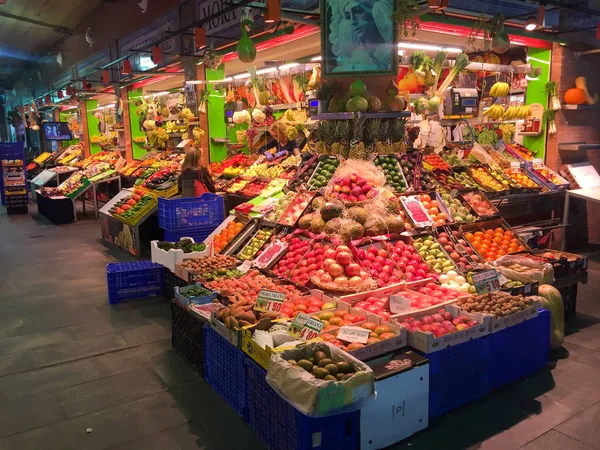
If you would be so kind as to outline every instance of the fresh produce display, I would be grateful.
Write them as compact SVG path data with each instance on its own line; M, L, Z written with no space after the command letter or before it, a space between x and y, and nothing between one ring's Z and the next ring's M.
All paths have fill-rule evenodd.
M459 274L456 271L452 270L444 274L439 276L438 281L442 286L457 290L466 293L475 293L475 288L469 282L466 277Z
M472 223L476 221L476 217L472 213L469 207L465 206L458 197L452 197L449 193L443 192L440 195L442 200L447 207L449 213L454 222L461 223Z
M240 191L251 181L249 180L243 180L238 178L230 185L226 188L226 192L231 193L235 193Z
M242 272L237 269L222 269L222 268L214 271L200 274L196 277L199 281L206 282L225 279L232 278L236 278L242 276Z
M511 230L506 230L500 226L494 229L490 228L477 231L464 233L464 236L478 253L487 261L493 261L500 256L516 252L526 250L520 241Z
M300 168L295 177L291 179L288 183L289 188L295 190L304 184L308 182L313 174L319 163L319 160L315 157L307 163Z
M423 157L423 161L430 165L432 169L449 170L450 168L449 164L442 158L438 155L434 153L432 153Z
M178 172L172 169L162 169L149 177L142 185L144 187L152 190L163 191L173 187L177 186L179 174Z
M287 362L292 365L304 370L312 375L316 378L331 381L343 381L352 377L357 372L351 363L343 361L334 362L328 354L324 351L316 351L305 359L300 359L297 361L289 358ZM340 343L339 347L344 346Z
M264 198L268 198L273 196L282 191L282 190L286 183L285 179L273 179L267 184L258 195Z
M339 245L333 249L328 249L323 252L323 268L316 271L311 280L316 286L326 290L330 290L346 292L366 290L373 289L376 285L374 281L370 276L355 260L349 247L343 245Z
M413 245L425 262L429 268L438 274L446 273L457 268L456 267L452 260L446 254L440 243L435 241L435 238L431 235L427 235L425 236L414 239Z
M412 244L408 244L401 240L398 240L392 244L387 245L387 249L399 270L403 273L406 281L415 281L427 278L429 278L430 274L429 264L428 266Z
M283 256L272 270L274 273L280 276L287 276L301 261L313 244L312 240L308 239L303 239L299 237L294 237L289 240L289 248L287 253ZM323 259L322 253L316 253L317 248L310 258L306 258L307 263L299 267L297 272L290 276L291 280L296 282L300 281L299 276L307 273L306 281L311 274L312 275L311 271L316 272L317 269L321 267L317 264L322 263ZM299 269L303 267L307 267L301 273ZM320 242L315 244L321 246Z
M313 190L317 190L326 186L332 177L336 170L339 165L339 160L336 158L328 158L319 162L317 167L310 178L307 184L307 188Z
M182 292L179 294L189 299L199 298L204 297L210 296L214 293L213 292L209 290L202 287L198 287L196 286L188 289Z
M510 92L510 86L508 83L502 82L496 82L492 87L490 90L490 95L493 97L500 97L507 96Z
M269 183L269 181L256 179L246 184L242 189L240 193L248 197L254 197L258 196Z
M521 295L513 296L505 292L499 291L495 291L487 294L476 295L461 299L456 304L459 308L466 312L474 312L493 315L499 318L508 316L526 309L534 305L534 300L530 297L526 297Z
M494 169L490 168L487 172L499 182L501 183L504 188L516 189L520 189L523 187L503 171L499 169Z
M357 342L350 342L338 339L339 329L332 329L320 335L321 339L325 340L331 344L340 348L345 351L350 351L355 350L393 338L398 335L391 331L389 326L383 325L378 325L376 322L366 321L355 325L359 327L370 331L369 338L365 344ZM349 326L347 325L339 325L342 326Z
M212 272L216 270L226 271L227 268L235 267L239 262L234 257L223 255L215 255L210 257L200 258L194 258L185 260L178 265L192 274L203 274L208 272Z
M527 161L531 161L534 157L533 152L521 145L513 142L514 143L506 144L505 145L506 150L513 153L517 157Z
M189 239L182 239L177 242L159 241L157 245L159 249L166 251L173 249L181 249L185 253L200 252L206 250L206 245L203 243L195 243Z
M234 237L238 235L245 225L245 224L237 220L233 220L227 224L227 225L221 232L216 235L213 240L214 250L215 253L220 253L225 247Z
M268 212L265 216L265 220L273 223L277 222L292 200L297 194L293 191L289 191L279 198L278 203L274 206L272 210Z
M477 191L473 191L471 192L467 192L462 194L464 199L479 216L484 217L491 217L499 214L498 210L484 195Z
M404 155L400 160L400 165L407 184L407 188L416 186L415 171L418 165L417 156L413 155Z
M368 199L374 198L377 195L378 191L363 178L355 173L348 176L335 178L331 187L326 191L326 195L331 198L335 198L347 203L353 203L362 202Z
M286 171L279 165L269 165L266 163L262 163L258 164L254 164L243 170L242 175L249 177L255 177L274 178L278 178Z
M471 175L475 181L483 187L490 191L500 191L505 190L505 186L488 173L488 172L484 167L480 166L481 167L470 168Z
M156 206L157 199L152 195L136 189L128 196L123 198L117 202L110 208L109 212L115 217L127 220L133 219L148 205L152 203Z
M251 260L259 251L269 239L272 235L275 229L268 227L263 227L256 232L249 241L238 253L238 258L245 260Z
M472 188L479 189L480 185L466 172L460 172L456 171L453 176L456 181L464 186L464 188Z
M413 333L417 331L428 333L432 333L436 338L457 332L480 325L478 321L470 319L469 317L462 315L454 317L451 313L442 309L436 314L423 316L418 319L410 318L406 319L401 323L408 331Z
M434 223L435 225L439 226L445 224L449 218L447 212L446 205L443 204L434 193L430 194L424 194L417 196L423 207L427 211L428 215Z
M312 199L314 195L314 191L312 192L302 191L297 193L280 216L278 222L283 225L292 226L296 223L299 218L306 209Z
M438 241L442 246L444 250L454 262L459 269L467 269L471 267L470 260L474 263L480 262L478 257L470 246L464 240L460 238L460 233L454 230L450 232L455 235L451 237L449 233L443 232L438 233ZM461 246L457 248L457 244ZM456 239L456 244L454 241Z
M402 197L401 202L410 218L417 228L422 228L434 226L434 222L429 215L422 201L420 200L421 196L411 196L407 197ZM428 201L426 205L430 206Z
M395 191L395 192L402 193L406 191L407 185L402 169L398 160L395 156L391 155L386 156L380 155L373 160L374 164L385 172L386 176L386 185Z
M280 316L294 318L299 312L310 314L318 313L323 310L328 310L335 307L335 303L326 303L322 300L313 296L302 296L304 297L299 297L294 300L287 300L283 302Z
M404 271L401 270L395 262L401 259L400 255L392 256L386 248L371 245L369 246L361 247L356 250L357 259L362 267L368 270L371 276L376 279L379 286L384 286L401 282L404 278ZM392 244L388 245L393 248Z
M530 189L538 189L541 187L536 183L524 173L520 171L517 172L511 169L505 169L505 171L515 182L524 187Z
M250 270L245 274L236 278L231 277L227 278L218 279L204 283L207 288L220 293L236 304L243 301L246 305L254 305L261 289L269 290L286 293L288 300L293 301L302 295L301 291L291 284L281 284L275 279L266 276L255 270Z

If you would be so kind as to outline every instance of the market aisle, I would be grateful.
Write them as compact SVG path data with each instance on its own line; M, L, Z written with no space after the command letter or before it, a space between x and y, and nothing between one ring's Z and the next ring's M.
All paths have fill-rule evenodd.
M0 450L50 449L55 450L120 449L214 449L247 448L264 448L249 429L188 364L171 350L169 305L162 297L140 300L110 307L107 300L105 267L106 263L127 260L122 252L110 252L100 241L99 224L94 221L83 221L76 224L58 227L34 216L8 217L0 207Z
M10 217L0 214L0 409L0 450L50 449L65 450L107 449L138 450L264 448L250 430L190 366L170 349L170 310L164 299L152 298L110 307L106 299L105 264L127 258L122 252L110 252L99 240L99 226L94 220L58 227L28 216ZM600 262L590 262L590 284L583 286L579 299L580 319L570 326L581 330L569 336L565 346L570 356L557 362L556 368L542 372L526 381L498 392L488 398L433 422L428 430L391 448L404 449L524 448L528 450L547 449L551 441L563 450L593 448L600 440L597 424L600 413L600 304L595 299L600 289Z

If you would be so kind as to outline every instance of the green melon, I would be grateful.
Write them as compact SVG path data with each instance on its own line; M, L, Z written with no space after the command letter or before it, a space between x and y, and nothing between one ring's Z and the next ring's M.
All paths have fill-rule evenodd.
M297 225L299 229L307 229L311 228L311 226L314 216L311 214L307 214L299 218Z
M367 212L364 208L357 206L353 206L348 210L347 214L349 218L357 222L363 226L368 217L368 213Z
M327 202L320 210L321 215L322 219L326 222L330 221L330 220L338 217L344 212L344 207L341 203L333 201L335 202Z

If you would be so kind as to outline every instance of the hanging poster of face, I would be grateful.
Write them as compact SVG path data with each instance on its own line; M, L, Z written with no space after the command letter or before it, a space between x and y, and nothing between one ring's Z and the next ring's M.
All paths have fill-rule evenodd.
M397 28L392 18L395 0L323 0L321 14L323 20L321 29L322 37L322 66L325 75L336 74L389 74L397 72Z

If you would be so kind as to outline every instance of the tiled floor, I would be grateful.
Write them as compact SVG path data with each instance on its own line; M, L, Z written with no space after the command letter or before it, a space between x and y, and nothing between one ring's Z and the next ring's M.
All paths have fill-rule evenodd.
M99 223L90 220L58 227L35 215L9 217L0 212L0 450L80 450L109 449L118 450L225 449L260 449L265 448L242 421L186 363L170 349L170 314L168 304L161 298L146 299L115 306L108 306L106 293L105 264L128 259L124 252L109 249L100 241ZM547 370L432 423L429 429L393 447L397 449L461 449L465 448L518 449L577 449L600 448L600 300L600 262L591 262L589 283L581 288L579 299L579 318L569 327L580 330L566 337L565 350L554 356L556 360Z

